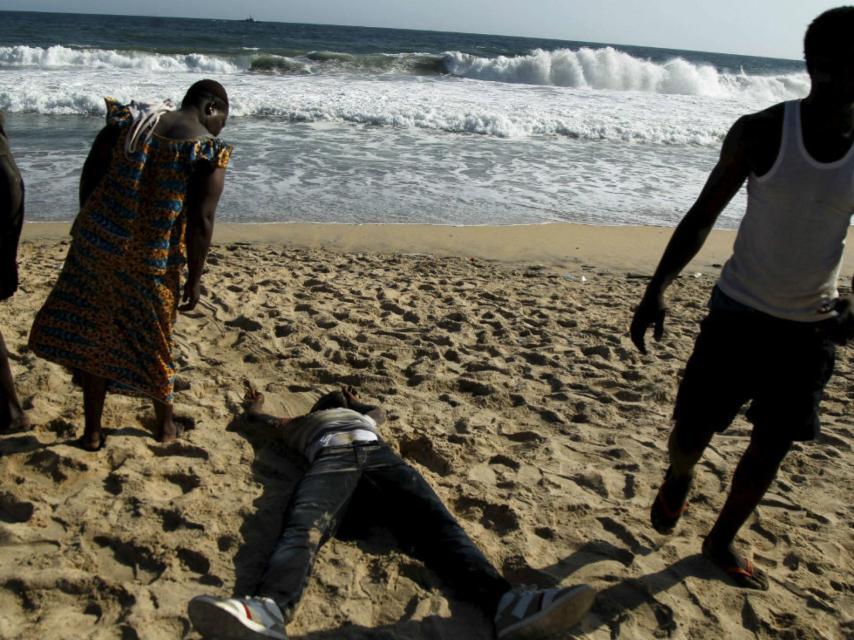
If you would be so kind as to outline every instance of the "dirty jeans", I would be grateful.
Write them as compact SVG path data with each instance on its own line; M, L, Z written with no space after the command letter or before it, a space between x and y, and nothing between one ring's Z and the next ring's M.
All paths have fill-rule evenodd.
M499 599L510 587L474 544L420 474L384 444L375 443L324 448L317 456L291 496L284 518L282 533L255 595L273 598L282 611L286 622L291 620L305 588L318 550L347 521L358 519L357 525L382 525L387 527L402 545L419 557L462 597L477 604L491 617L495 613Z

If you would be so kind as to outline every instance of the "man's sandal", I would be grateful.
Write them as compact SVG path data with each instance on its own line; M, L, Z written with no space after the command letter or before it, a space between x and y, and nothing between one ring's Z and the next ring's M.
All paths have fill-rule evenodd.
M706 543L704 542L702 551L704 556L717 567L721 570L739 587L749 589L764 591L769 590L769 581L767 576L762 570L755 566L751 559L747 558L744 559L745 567L737 563L739 559L736 556L736 564L723 563L720 559L710 552Z
M665 478L658 492L651 508L650 515L650 521L654 529L659 533L664 534L668 534L672 533L681 517L687 509L688 505L687 499L676 509L672 508L665 502L664 495L664 491L669 481L670 472L669 468Z

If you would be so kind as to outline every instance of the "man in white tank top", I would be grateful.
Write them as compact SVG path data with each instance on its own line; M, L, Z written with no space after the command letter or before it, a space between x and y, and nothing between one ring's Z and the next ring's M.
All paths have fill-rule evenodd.
M842 7L823 13L808 28L804 45L806 64L813 85L806 99L782 104L739 119L726 136L718 162L699 197L675 231L635 313L631 327L632 341L645 354L645 330L654 325L654 338L661 338L665 314L664 291L701 247L718 216L747 179L748 204L730 260L725 264L679 389L669 445L670 464L651 510L651 523L660 533L671 533L685 509L696 465L714 434L727 428L744 403L752 401L747 414L754 426L750 443L735 472L731 492L703 546L703 554L744 588L768 589L767 577L732 547L737 533L768 489L794 440L812 440L819 431L818 406L834 365L834 333L851 314L839 300L836 287L846 235L854 212L854 37L854 7Z

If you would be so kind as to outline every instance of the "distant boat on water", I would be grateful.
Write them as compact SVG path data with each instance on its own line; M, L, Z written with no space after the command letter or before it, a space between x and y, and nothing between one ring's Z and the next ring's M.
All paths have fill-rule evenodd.
M248 18L244 19L244 22L253 23L258 22L250 15Z

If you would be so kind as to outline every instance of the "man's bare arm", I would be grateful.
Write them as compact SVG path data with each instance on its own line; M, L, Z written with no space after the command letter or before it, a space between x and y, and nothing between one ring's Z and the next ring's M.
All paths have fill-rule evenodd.
M209 172L202 168L191 180L188 205L188 214L186 236L188 267L188 277L184 287L182 312L192 310L199 301L201 278L212 238L216 209L224 188L225 168L214 168Z
M645 338L646 329L655 324L654 336L657 341L663 333L663 325L666 308L663 297L666 289L702 247L719 215L741 187L751 170L748 152L747 133L750 123L749 116L738 120L730 130L723 144L719 161L712 171L699 197L675 230L668 244L656 270L636 311L630 329L632 341L642 353L646 353Z
M112 159L112 155L119 133L118 127L112 126L107 126L100 131L92 145L83 167L79 188L79 204L82 208L110 167Z
M283 427L303 416L281 418L270 415L263 412L265 397L254 385L250 380L244 380L244 395L243 402L244 414L250 421L277 429Z

